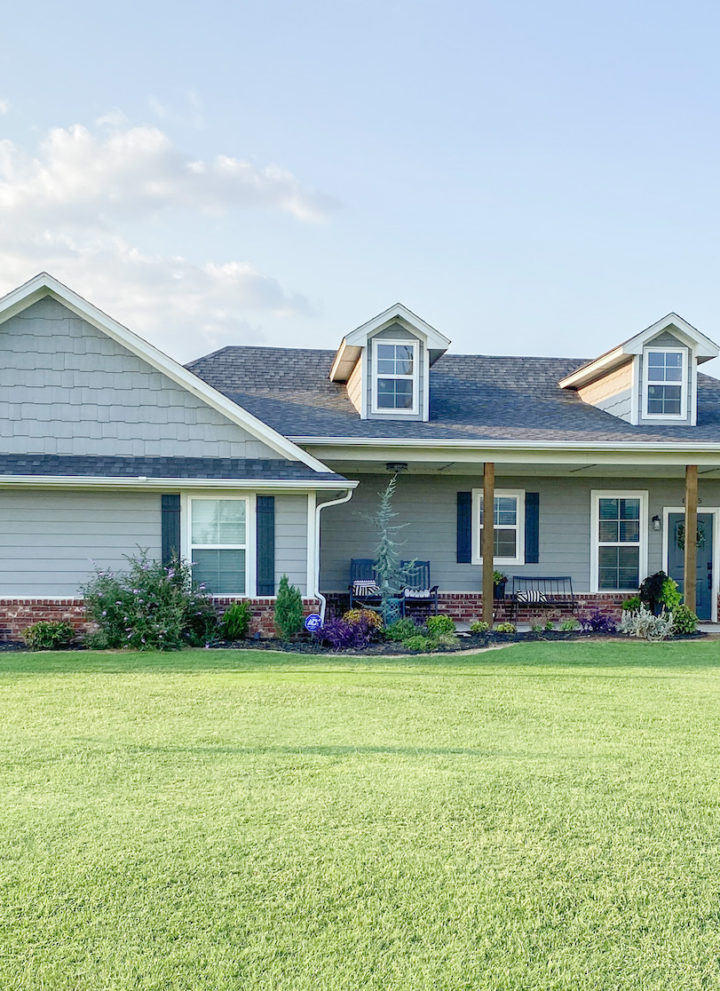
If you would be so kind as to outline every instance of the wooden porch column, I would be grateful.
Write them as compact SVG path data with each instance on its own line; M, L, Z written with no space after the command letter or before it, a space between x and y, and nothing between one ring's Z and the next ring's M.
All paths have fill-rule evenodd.
M494 586L493 582L494 560L494 502L495 478L494 463L485 462L483 476L483 525L482 538L483 610L483 621L491 625L493 621L493 600Z
M698 485L698 465L686 465L685 505L685 535L684 558L684 604L694 613L696 608L697 529Z

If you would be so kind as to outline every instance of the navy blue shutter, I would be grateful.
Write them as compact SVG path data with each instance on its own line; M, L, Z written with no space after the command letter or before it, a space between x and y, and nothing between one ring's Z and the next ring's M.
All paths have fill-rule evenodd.
M262 596L273 596L275 592L275 498L271 496L258 496L256 502L256 524L257 532L256 549L257 571L257 595Z
M161 494L161 556L163 565L167 566L174 558L179 558L181 545L180 494Z
M539 493L535 492L525 492L525 563L539 563Z
M457 492L457 563L471 563L472 539L472 492Z

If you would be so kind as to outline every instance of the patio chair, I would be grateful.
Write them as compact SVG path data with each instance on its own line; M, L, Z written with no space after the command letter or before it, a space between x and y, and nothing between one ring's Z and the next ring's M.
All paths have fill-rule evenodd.
M431 585L430 570L430 561L402 561L401 566L408 569L407 583L404 593L405 606L412 605L419 609L426 608L429 613L431 608L435 616L438 612L438 585Z
M374 559L351 559L350 565L349 608L364 607L374 608L380 604L381 600Z

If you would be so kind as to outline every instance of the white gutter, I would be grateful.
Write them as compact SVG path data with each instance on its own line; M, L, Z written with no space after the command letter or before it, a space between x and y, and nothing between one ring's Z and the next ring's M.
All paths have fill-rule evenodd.
M316 506L315 537L315 557L313 597L318 599L321 603L320 615L322 623L324 623L326 608L326 598L321 593L319 589L320 561L320 511L328 507L346 503L351 499L355 485L346 491L345 495L339 498L321 503Z
M0 475L0 487L24 487L121 488L129 488L147 490L211 488L259 491L292 490L335 490L347 488L348 481L313 479L295 480L230 479L185 478L179 477L156 478L143 476L124 477L100 476L6 475Z
M415 448L438 448L476 450L528 450L535 451L550 450L587 451L645 451L649 449L653 452L704 451L720 451L720 442L693 441L683 438L675 442L665 441L660 442L638 441L627 442L609 441L598 442L586 441L558 441L540 440L534 443L532 439L498 441L482 439L474 441L451 439L380 437L342 437L294 436L290 438L294 443L311 446L349 446Z

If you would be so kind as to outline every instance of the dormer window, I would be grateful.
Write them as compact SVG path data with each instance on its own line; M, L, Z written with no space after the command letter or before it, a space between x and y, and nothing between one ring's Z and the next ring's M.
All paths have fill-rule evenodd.
M395 341L383 340L374 342L373 383L373 412L378 413L386 412L416 414L418 410L418 341Z
M645 352L643 394L643 416L647 418L670 419L684 419L687 414L687 357L688 353L686 348L647 348Z

